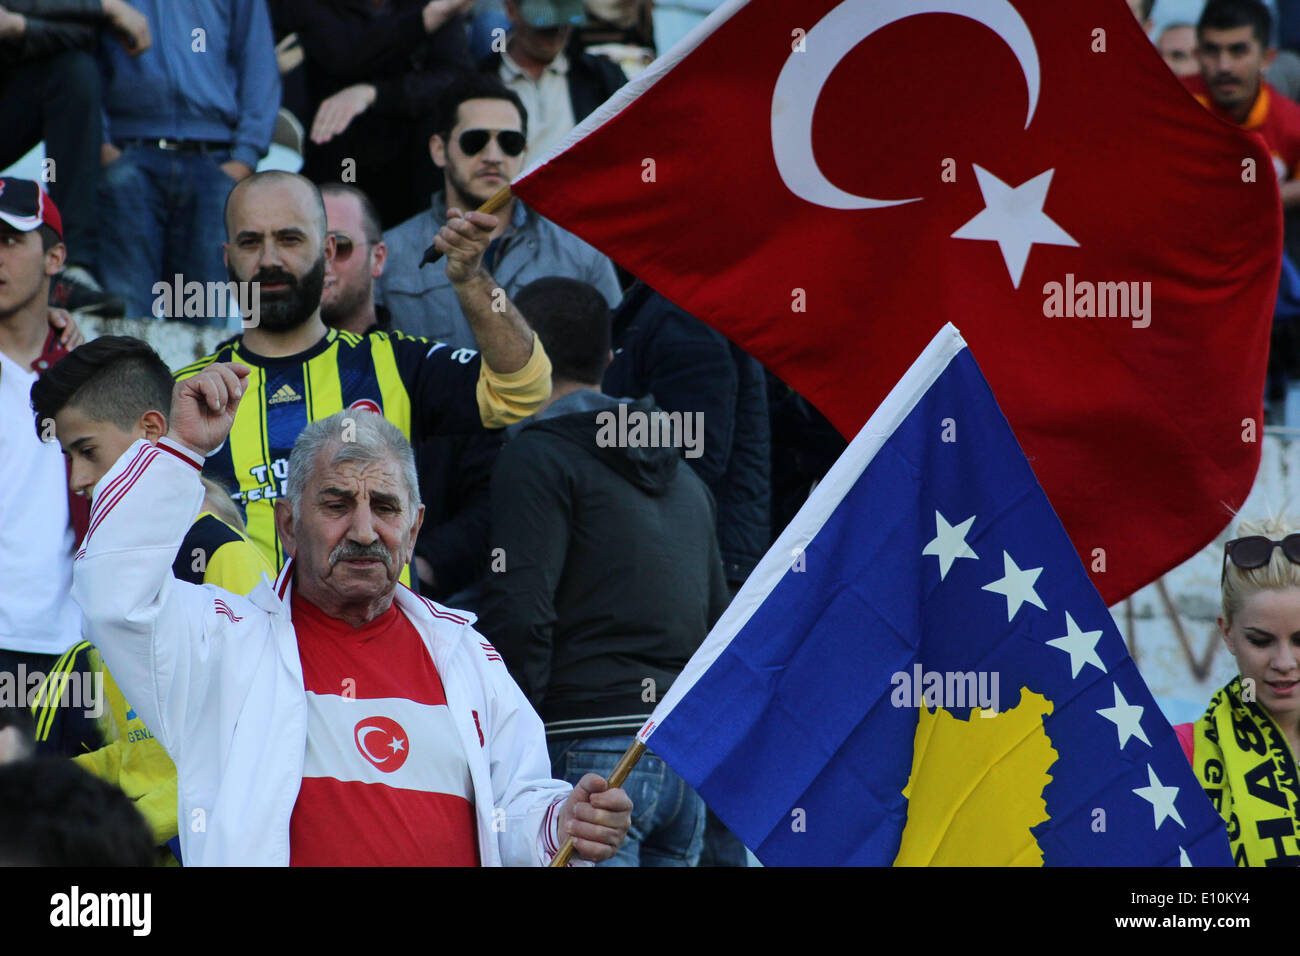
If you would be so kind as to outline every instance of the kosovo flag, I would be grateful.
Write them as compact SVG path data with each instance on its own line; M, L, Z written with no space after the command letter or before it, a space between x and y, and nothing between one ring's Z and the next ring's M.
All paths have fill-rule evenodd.
M1224 824L1199 786L1170 725L1162 716L959 332L947 324L898 383L772 548L637 736L699 791L717 815L768 865L1232 865ZM1125 541L1096 542L1117 551Z

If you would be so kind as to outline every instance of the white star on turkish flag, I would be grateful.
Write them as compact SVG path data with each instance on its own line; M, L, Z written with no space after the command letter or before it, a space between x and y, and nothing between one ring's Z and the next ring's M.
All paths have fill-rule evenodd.
M986 208L952 234L953 238L997 241L1015 288L1019 287L1031 247L1035 243L1055 245L1078 246L1077 242L1042 211L1053 171L1048 170L1017 187L1012 187L976 164L974 168Z
M1271 160L1261 139L1212 117L1170 72L1124 4L1109 0L774 0L732 0L689 42L667 52L582 123L560 154L540 158L511 188L540 214L576 233L680 307L719 330L821 410L850 439L947 321L958 326L1098 589L1111 605L1209 544L1248 493L1258 468L1266 360L1281 257L1281 212L1274 178L1242 179L1243 162L1265 169ZM1047 315L1047 295L1076 275L1083 290L1114 289L1115 310ZM793 25L807 32L791 44Z

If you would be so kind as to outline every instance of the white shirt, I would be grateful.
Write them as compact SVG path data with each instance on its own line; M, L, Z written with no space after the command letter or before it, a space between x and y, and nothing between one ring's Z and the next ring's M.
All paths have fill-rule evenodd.
M503 52L499 75L505 85L518 94L526 109L528 118L528 143L525 165L549 154L576 125L567 79L569 64L563 51L547 66L537 80L533 80L510 56L508 52Z
M69 518L66 466L57 441L42 442L35 431L29 393L38 376L0 352L0 648L13 651L60 654L81 639L81 612L70 597L74 535Z

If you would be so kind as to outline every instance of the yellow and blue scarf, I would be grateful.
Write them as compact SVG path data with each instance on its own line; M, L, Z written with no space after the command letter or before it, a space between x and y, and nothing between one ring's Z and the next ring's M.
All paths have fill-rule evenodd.
M1235 862L1239 866L1300 866L1300 791L1296 759L1278 725L1254 699L1243 700L1240 676L1215 693L1204 715L1195 723L1193 765L1197 778L1225 822Z

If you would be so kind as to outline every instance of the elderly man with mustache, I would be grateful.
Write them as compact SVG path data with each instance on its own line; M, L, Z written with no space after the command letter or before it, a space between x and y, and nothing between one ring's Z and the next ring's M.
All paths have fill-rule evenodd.
M299 436L290 455L287 494L275 503L275 521L289 559L274 585L266 579L246 597L177 580L170 574L173 556L204 496L199 474L204 457L226 441L249 378L248 368L222 362L176 384L169 433L156 444L137 440L95 487L91 529L74 567L74 592L93 640L129 700L177 764L183 858L194 865L544 865L570 834L579 858L594 862L611 858L629 831L631 800L594 773L573 787L551 778L543 726L493 648L473 629L473 617L420 598L398 582L423 518L411 448L397 427L368 410L344 411L312 423Z

